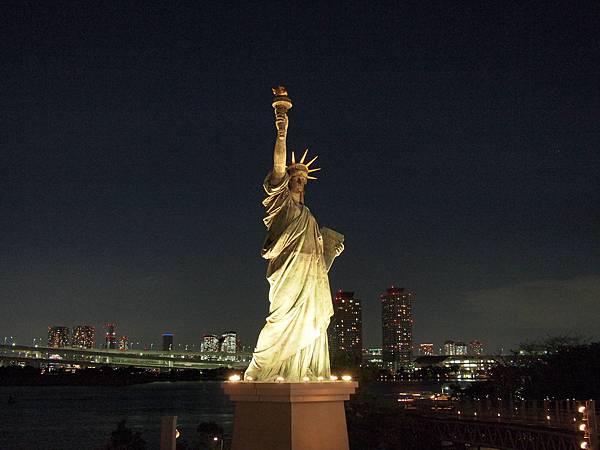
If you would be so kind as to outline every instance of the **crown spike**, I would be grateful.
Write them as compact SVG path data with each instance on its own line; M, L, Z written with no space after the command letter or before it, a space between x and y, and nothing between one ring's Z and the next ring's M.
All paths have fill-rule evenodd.
M311 161L306 164L307 168L308 167L318 158L318 155L314 157Z
M304 161L306 157L308 150L308 148L306 148L302 157L300 161L301 164L305 162Z
M306 178L312 180L316 180L317 178L309 175L310 173L315 172L321 170L321 168L315 168L311 169L309 166L319 157L317 155L307 163L303 162L307 159L308 148L306 148L299 162L296 161L296 156L294 151L291 151L291 162L289 166L287 166L287 170L295 173L297 171L302 172L303 176L306 176Z

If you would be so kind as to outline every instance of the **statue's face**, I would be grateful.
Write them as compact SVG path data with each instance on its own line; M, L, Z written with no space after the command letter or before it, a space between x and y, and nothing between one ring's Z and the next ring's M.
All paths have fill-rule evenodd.
M299 175L298 176L294 176L290 179L289 186L291 192L294 193L303 193L305 190L305 186L307 181L306 177Z

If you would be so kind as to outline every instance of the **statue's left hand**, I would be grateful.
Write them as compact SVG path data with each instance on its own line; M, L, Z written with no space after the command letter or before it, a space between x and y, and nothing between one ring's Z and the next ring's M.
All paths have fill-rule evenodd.
M344 248L345 248L343 243L338 243L340 244L336 245L335 250L336 257L338 256L343 252Z

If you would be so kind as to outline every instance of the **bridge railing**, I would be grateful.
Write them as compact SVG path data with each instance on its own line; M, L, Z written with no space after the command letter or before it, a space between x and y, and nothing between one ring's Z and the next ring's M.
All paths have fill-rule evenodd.
M596 416L594 401L558 400L533 401L492 399L487 399L474 401L464 400L458 402L454 401L438 401L434 399L422 400L413 404L412 410L421 414L441 416L467 420L489 420L501 422L519 422L524 424L541 425L553 427L574 429L582 419L581 406L591 415Z
M572 432L579 443L581 449L599 450L597 417L599 416L594 400L579 401L573 400L516 401L488 398L474 401L464 400L457 402L449 400L440 401L435 399L421 400L412 404L407 410L425 416L463 421L496 422L500 424L515 424L547 428Z

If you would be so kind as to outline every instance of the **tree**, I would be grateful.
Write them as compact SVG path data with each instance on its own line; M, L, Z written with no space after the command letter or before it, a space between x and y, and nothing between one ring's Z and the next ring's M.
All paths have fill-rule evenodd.
M483 397L487 395L506 398L512 396L516 399L520 398L528 400L561 399L571 398L582 399L590 398L600 400L600 348L600 342L580 345L556 345L557 341L553 339L544 354L537 354L521 355L504 365L499 365L494 368L488 381L474 384L463 393L470 397Z
M108 450L142 450L146 448L146 442L141 437L139 432L126 427L126 421L123 420L118 423L116 430L112 432L110 442L108 446Z

